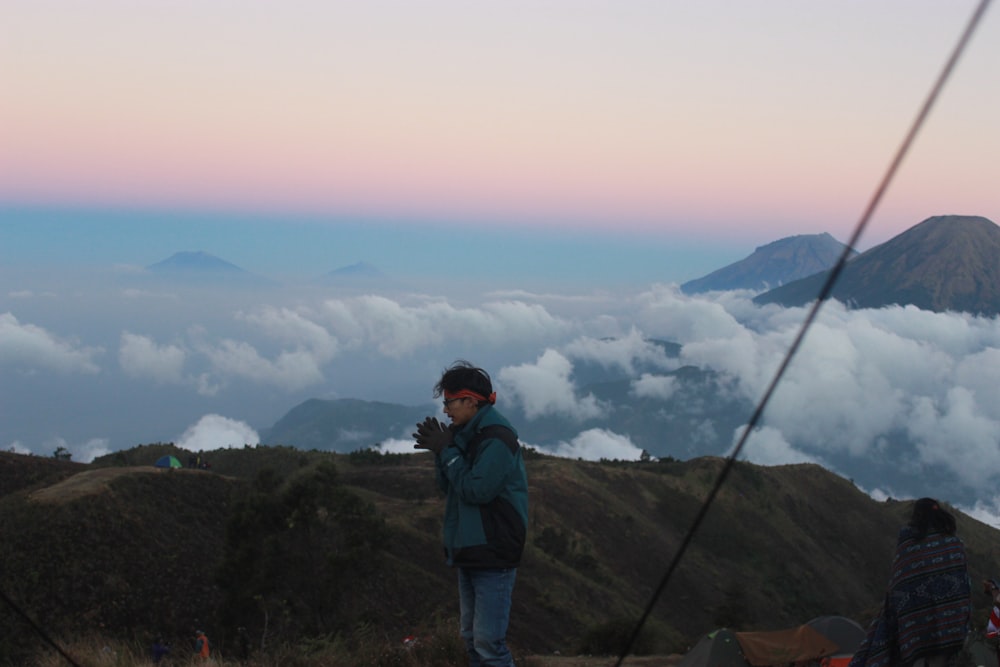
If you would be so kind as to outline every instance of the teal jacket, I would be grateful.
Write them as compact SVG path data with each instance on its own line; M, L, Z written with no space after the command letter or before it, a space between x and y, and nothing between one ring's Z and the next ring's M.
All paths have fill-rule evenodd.
M480 409L470 422L454 433L453 444L440 452L436 459L438 484L447 497L443 528L443 541L448 565L469 568L509 568L518 566L525 543L528 519L528 487L523 455L512 426L491 404ZM504 427L510 431L507 438L498 437L495 427Z

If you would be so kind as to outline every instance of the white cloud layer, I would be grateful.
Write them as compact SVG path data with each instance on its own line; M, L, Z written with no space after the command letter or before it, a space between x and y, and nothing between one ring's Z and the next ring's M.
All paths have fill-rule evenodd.
M420 453L421 450L414 450L414 441L411 439L401 439L392 438L383 440L373 448L384 453L398 453L405 454Z
M81 346L71 341L62 340L43 328L35 325L22 323L10 312L0 313L0 367L8 367L30 373L46 370L62 373L74 373L97 374L101 369L92 359L103 351L98 348Z
M635 375L637 362L643 362L666 370L676 367L676 363L669 359L663 349L645 338L640 330L633 326L626 335L619 337L598 339L586 336L578 338L563 347L563 353L576 360L594 362L609 368L617 368L631 375Z
M112 453L109 440L104 438L95 438L79 443L72 443L60 437L56 437L47 440L43 443L41 452L34 452L18 442L12 443L8 448L11 452L23 454L30 454L34 453L46 456L53 456L57 450L62 449L69 453L72 461L82 463L90 463L96 458Z
M755 430L746 440L738 458L761 465L768 466L799 463L823 463L815 458L795 449L792 445L787 442L779 430L766 426ZM731 456L739 441L743 436L746 429L740 428L734 434L734 442L733 447L726 455Z
M620 435L604 429L590 429L583 432L568 442L560 442L553 445L532 445L528 443L521 443L547 455L563 458L590 460L599 460L603 459L633 461L639 460L642 454L642 449L635 446L627 436ZM386 453L417 453L421 451L413 448L414 443L412 439L388 439L378 445L377 450Z
M535 363L503 368L498 376L499 383L513 398L521 403L529 420L547 414L557 414L580 420L601 416L606 410L592 394L578 398L569 376L572 370L572 363L559 352L549 348L540 356Z
M183 381L183 369L186 357L185 350L176 345L159 345L149 337L131 333L127 331L122 333L119 351L119 362L126 375L137 378L146 378L163 383L179 383Z
M58 317L68 306L60 292L44 299L17 299L0 317L0 371L15 373L24 381L3 387L5 405L21 401L17 415L53 401L52 396L74 381L60 396L57 412L39 410L37 433L21 433L13 416L0 430L4 442L48 455L54 432L68 443L108 442L111 449L154 439L138 418L127 437L111 439L95 425L125 420L157 392L157 410L168 412L174 399L186 425L194 408L208 415L183 436L189 448L202 449L258 442L255 426L263 429L305 398L339 396L415 404L425 402L441 370L456 358L467 358L490 369L502 400L521 406L531 421L553 417L581 421L606 415L608 408L580 383L581 369L595 366L628 375L633 398L676 398L677 383L663 374L687 364L716 372L730 392L756 405L806 316L804 308L756 307L749 293L731 292L688 297L673 285L657 285L634 293L563 296L522 291L497 293L467 302L422 294L366 295L331 298L330 292L267 295L212 303L113 301L84 318ZM830 301L824 307L770 402L743 456L759 463L835 462L844 475L871 460L890 461L903 473L931 469L954 477L981 496L985 514L997 503L993 491L1000 479L1000 319L952 313L934 313L907 306L855 311ZM613 432L582 429L570 442L540 443L539 447L571 457L628 458L631 444ZM107 404L108 415L94 420L95 402L81 401L96 391L108 391L133 404ZM651 339L681 344L679 358L669 358ZM103 350L117 348L118 365L100 366ZM918 445L904 457L892 445L902 437ZM139 306L148 308L141 334L134 329ZM13 313L20 302L31 302L30 314ZM400 434L402 451L413 451L405 434ZM711 436L718 426L706 420L703 431Z
M198 422L188 428L175 444L179 447L191 451L208 451L229 448L240 448L246 445L256 445L261 441L257 432L245 423L215 414L209 414L200 418Z
M590 429L584 431L568 442L560 442L553 445L540 445L534 447L544 453L563 458L590 460L597 460L601 459L635 461L639 460L642 454L642 449L635 446L627 436L620 435L605 429Z
M633 395L639 398L651 398L668 399L672 397L677 389L678 382L675 377L670 376L656 375L648 373L644 373L637 379L632 381L632 391Z
M486 346L522 341L545 339L566 330L570 325L549 313L543 306L517 301L493 301L471 308L457 307L441 299L430 299L410 305L382 296L368 295L354 299L325 301L321 315L331 332L349 348L372 347L380 354L395 359L402 359L423 348L432 347L454 339L474 340Z

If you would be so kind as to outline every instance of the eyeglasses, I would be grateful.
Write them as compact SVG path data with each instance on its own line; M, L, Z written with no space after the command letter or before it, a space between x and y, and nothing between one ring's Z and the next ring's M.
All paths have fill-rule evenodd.
M443 402L443 406L447 408L451 403L460 400L465 397L460 397L456 398L446 399Z

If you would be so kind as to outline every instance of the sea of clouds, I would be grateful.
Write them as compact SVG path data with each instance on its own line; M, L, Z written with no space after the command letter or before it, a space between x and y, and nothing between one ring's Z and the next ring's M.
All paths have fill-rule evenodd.
M678 389L663 373L688 364L719 372L732 392L756 404L775 375L806 315L806 309L753 305L749 291L686 296L673 284L654 285L631 292L558 293L491 291L443 296L424 291L390 294L307 289L256 292L186 291L165 286L136 288L114 282L95 292L81 286L8 292L0 305L0 369L5 377L0 447L47 456L60 445L80 461L145 442L170 441L189 449L207 450L258 443L259 433L295 405L310 397L351 397L417 405L431 402L430 389L444 367L462 357L492 371L502 403L516 404L532 419L548 415L584 419L608 408L581 387L574 373L581 364L596 364L631 377L634 395L670 395ZM831 301L824 307L769 403L758 430L749 436L740 458L766 465L815 461L849 478L844 461L862 466L869 457L892 458L891 434L903 434L916 445L899 458L900 472L955 474L978 495L962 509L998 526L1000 458L1000 320L955 313L932 313L911 307L853 310ZM642 451L612 428L584 429L568 442L526 443L559 457L637 459ZM864 490L876 497L914 497L918 490L876 486ZM408 432L380 444L385 451L413 451ZM681 344L680 358L668 357L652 338Z

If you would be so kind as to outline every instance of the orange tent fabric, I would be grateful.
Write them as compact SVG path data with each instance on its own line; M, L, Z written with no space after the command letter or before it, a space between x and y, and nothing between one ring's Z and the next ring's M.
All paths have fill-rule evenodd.
M834 657L828 657L823 659L820 663L821 667L847 667L852 659L853 655L846 655L848 656Z
M803 661L817 660L838 653L839 648L837 644L807 625L795 628L768 632L739 632L735 633L747 662L756 667L788 664Z

